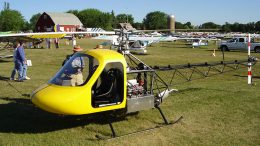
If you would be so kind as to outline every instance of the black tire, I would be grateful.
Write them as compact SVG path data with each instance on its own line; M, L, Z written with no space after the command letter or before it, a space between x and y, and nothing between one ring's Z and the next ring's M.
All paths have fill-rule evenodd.
M256 47L254 50L255 50L255 53L260 53L260 47Z
M222 46L220 47L221 51L229 51L228 47L226 46Z

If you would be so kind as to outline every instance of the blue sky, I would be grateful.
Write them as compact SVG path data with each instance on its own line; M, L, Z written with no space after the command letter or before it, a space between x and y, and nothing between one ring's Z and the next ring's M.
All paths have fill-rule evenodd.
M0 0L0 9L2 9L5 1L10 3L10 8L20 11L27 21L29 20L33 14L45 12L64 12L68 10L75 9L80 10L90 8L95 8L100 10L104 12L110 12L114 9L115 14L125 13L132 14L136 22L141 22L147 13L154 11L161 11L166 13L175 15L177 21L184 23L190 21L194 25L199 25L205 22L213 22L219 24L223 24L226 22L234 23L235 22L244 23L260 21L260 14L259 12L260 0Z

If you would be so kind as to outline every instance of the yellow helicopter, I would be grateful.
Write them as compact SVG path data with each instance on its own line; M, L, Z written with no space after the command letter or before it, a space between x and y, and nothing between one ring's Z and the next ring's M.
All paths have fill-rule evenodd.
M126 107L126 88L127 84L126 69L127 65L125 59L123 55L114 51L103 49L96 49L80 53L75 54L60 70L48 83L42 86L36 90L32 93L32 102L39 107L49 112L60 114L69 115L79 115L95 113L105 111L121 109ZM82 58L84 66L82 70L83 80L82 84L73 84L71 77L71 73L78 69L78 67L73 66L75 58ZM79 74L77 70L75 74Z
M103 49L95 49L84 52L77 53L70 58L51 80L34 91L31 95L32 102L42 109L53 113L67 115L82 115L114 110L125 109L126 113L134 112L155 107L155 101L160 103L159 99L167 97L171 91L165 83L165 90L160 93L154 94L153 82L156 75L155 70L151 68L133 55L128 51L129 49L125 47L128 42L128 33L119 30L117 34L121 37L121 42L118 51ZM130 59L130 61L135 62L135 66L128 64L126 58ZM148 75L153 76L148 80ZM75 80L83 80L79 83Z
M175 91L169 89L167 84L156 74L155 70L147 65L129 52L125 44L128 43L127 37L127 33L120 32L121 42L118 51L103 49L96 49L75 53L63 66L56 74L56 75L45 84L34 91L31 95L32 102L38 107L46 111L57 114L68 115L84 115L102 112L113 111L123 111L124 114L135 112L142 110L154 108L158 108L166 124L170 124L169 123L163 114L159 106L163 98L166 98L170 92ZM161 88L155 87L154 83L160 81ZM111 123L109 123L114 137L115 133Z

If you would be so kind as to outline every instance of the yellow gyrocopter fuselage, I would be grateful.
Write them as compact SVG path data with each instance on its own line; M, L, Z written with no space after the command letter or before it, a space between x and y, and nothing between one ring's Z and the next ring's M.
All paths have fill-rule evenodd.
M31 96L33 103L40 108L44 110L52 113L68 115L81 115L113 110L121 109L126 107L126 89L127 85L126 72L126 63L125 59L123 55L114 51L102 49L95 49L97 50L92 50L81 53L74 54L47 84L43 85L34 91Z

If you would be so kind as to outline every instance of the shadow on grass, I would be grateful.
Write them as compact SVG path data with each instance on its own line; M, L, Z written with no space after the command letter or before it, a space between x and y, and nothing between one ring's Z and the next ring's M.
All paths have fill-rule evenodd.
M215 89L211 88L213 89L209 88L204 88L198 87L200 88L188 88L179 90L177 93L193 92L204 90L215 91L227 92L231 92L227 90Z
M143 55L143 53L133 52L131 53L134 54L136 56L141 56L150 55L148 53L144 53Z
M232 75L234 76L243 78L247 78L249 76L241 75Z
M11 80L8 78L10 77L5 77L0 75L0 80L7 81Z
M248 78L248 76L244 75L235 75L233 76L244 78ZM256 79L260 79L260 76L254 76L251 78Z
M0 63L4 63L13 62L13 60L12 59L8 60L6 60L0 59Z
M108 113L95 114L91 115L75 116L63 116L49 113L41 110L34 106L29 99L14 98L6 97L0 97L0 100L8 101L10 103L4 104L0 104L0 133L44 133L58 130L71 128L81 126L85 126L91 123L102 124L108 124ZM123 120L123 118L116 118L111 121L119 121Z
M43 47L36 48L38 47L33 47L31 48L24 48L27 50L39 50L48 49ZM55 47L55 49L56 49L56 48Z
M161 47L168 48L184 48L191 49L189 48L193 49L192 48L191 46L172 46L168 45L170 46L166 45L162 45Z

